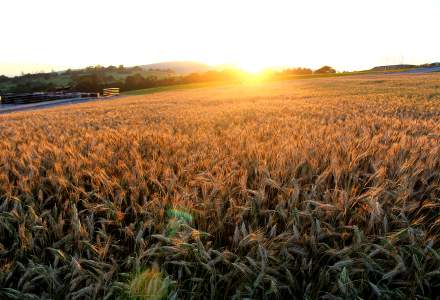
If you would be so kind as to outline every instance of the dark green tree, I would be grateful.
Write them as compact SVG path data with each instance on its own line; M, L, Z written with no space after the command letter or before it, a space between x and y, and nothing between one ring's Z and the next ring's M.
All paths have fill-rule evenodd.
M315 74L329 74L336 73L336 70L333 68L329 66L324 66L314 71Z

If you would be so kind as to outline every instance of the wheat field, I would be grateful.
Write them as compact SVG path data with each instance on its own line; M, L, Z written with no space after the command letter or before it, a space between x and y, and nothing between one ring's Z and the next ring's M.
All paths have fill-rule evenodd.
M159 93L0 116L0 299L422 299L434 298L440 290L440 75L383 75L289 81L257 84L243 84Z

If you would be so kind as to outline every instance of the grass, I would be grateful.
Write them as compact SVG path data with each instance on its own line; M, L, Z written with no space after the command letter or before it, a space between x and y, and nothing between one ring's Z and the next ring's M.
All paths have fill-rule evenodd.
M160 271L156 265L154 268L144 271L134 276L129 285L128 292L127 296L131 299L136 299L141 300L145 299L154 300L166 299L168 292L170 283L168 279L163 277L163 275Z
M23 84L44 85L51 84L54 86L59 87L63 87L67 86L72 83L72 79L67 75L49 75L51 76L47 79L42 78L36 79L31 79L23 80L19 83ZM17 84L11 81L0 82L0 91L9 91L15 87L16 85Z
M180 84L165 86L136 90L124 92L123 91L122 95L130 96L137 95L143 95L161 92L200 88L225 86L233 84L236 84L236 82L230 81L214 81L212 82L191 83L185 84ZM346 76L361 75L366 73L360 72L352 72L348 73L321 74L301 75L295 75L284 77L278 80L282 81L285 80L298 80L305 79L322 78L337 77ZM247 79L243 79L243 83L246 83Z
M108 72L108 70L106 74L107 76L111 76L114 78L119 81L125 81L126 77L130 75L140 74L141 75L146 78L151 77L156 77L160 79L168 77L173 75L173 73L165 71L144 70L143 70L142 71L134 72L127 74L116 72Z
M14 88L15 85L9 82L0 82L0 90L1 92L5 91L9 91L10 89Z
M122 95L130 96L137 95L143 95L167 91L172 91L190 89L210 87L221 86L233 84L234 83L228 82L220 81L216 81L212 82L193 83L185 84L181 84L166 86L157 87L123 92Z
M124 299L129 298L160 299L432 299L438 295L440 283L440 121L439 74L413 76L359 76L275 82L262 84L242 84L173 91L123 98L108 102L96 102L0 116L0 299Z
M121 94L128 96L139 95L143 95L160 92L167 91L171 91L189 89L210 87L221 86L226 86L231 84L235 84L237 82L225 81L215 81L213 82L192 83L186 84L181 84L142 89L124 92ZM325 78L342 77L358 75L381 75L385 73L390 73L401 72L410 69L397 69L399 70L379 71L369 71L371 70L339 73L319 74L301 75L297 75L285 76L281 78L277 79L273 79L273 81L297 80L312 79ZM243 83L247 81L247 79L243 79Z

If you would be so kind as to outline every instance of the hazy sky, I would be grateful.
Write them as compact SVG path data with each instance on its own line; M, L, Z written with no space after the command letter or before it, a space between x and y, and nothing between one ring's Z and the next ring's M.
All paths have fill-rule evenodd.
M420 63L440 61L440 0L419 0L415 1L395 0L355 0L259 1L160 0L154 1L134 0L0 0L0 7L0 74L17 74L21 72L81 67L89 65L132 65L174 60L195 60L213 64L232 63L251 70L255 70L269 66L304 66L314 68L328 63L340 70L348 70L368 68L376 65L402 63Z

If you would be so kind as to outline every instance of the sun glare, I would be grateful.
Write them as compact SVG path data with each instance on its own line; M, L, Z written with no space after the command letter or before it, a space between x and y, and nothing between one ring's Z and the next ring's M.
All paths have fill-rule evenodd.
M235 64L237 68L238 68L246 72L253 74L257 74L262 72L271 66L269 64L265 64L261 62L251 61L242 61L244 62L237 63Z
M256 65L250 64L248 65L239 65L238 67L241 69L245 71L253 74L257 74L261 72L266 68Z

